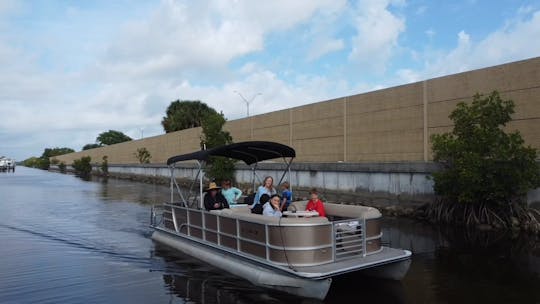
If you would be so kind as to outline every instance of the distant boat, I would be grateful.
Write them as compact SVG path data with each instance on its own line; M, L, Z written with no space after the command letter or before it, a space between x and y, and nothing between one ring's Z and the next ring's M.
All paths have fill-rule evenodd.
M258 162L271 159L284 159L286 166L280 181L290 171L290 166L297 153L289 146L271 142L254 141L237 143L212 149L171 157L167 162L171 171L171 202L152 207L151 226L154 230L151 238L214 266L246 279L256 285L277 290L304 297L324 299L331 286L332 278L351 272L360 272L366 275L401 280L409 270L411 251L386 247L381 244L381 213L375 208L362 206L325 203L327 217L307 217L312 213L304 212L307 201L292 202L288 216L279 218L250 213L248 205L238 205L229 209L207 211L202 207L204 163L212 156L221 156L243 161L252 167L254 177ZM197 177L200 191L192 197L183 193L175 178L175 165L178 161L197 161L199 170ZM179 201L175 201L175 192L179 195Z
M0 156L0 172L15 172L16 163L14 159L7 158L2 156L1 158Z

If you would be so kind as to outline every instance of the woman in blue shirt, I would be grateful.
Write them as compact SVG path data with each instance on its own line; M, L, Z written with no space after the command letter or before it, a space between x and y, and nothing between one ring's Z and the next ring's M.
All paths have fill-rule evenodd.
M275 188L273 186L273 179L271 176L267 176L264 180L263 185L259 186L256 193L253 204L251 206L251 210L259 204L260 197L264 194L268 194L266 195L271 196L277 193ZM256 207L259 208L261 207Z
M238 199L240 199L242 192L241 190L237 188L232 186L231 180L227 179L222 182L222 187L221 192L222 194L226 199L230 206L238 203Z

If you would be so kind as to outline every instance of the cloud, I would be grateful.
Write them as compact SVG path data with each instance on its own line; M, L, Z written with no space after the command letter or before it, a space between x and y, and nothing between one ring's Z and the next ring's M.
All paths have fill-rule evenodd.
M181 2L168 0L161 3L148 19L126 25L118 39L108 48L106 59L100 68L108 71L114 75L131 75L135 77L155 77L186 74L201 69L218 69L223 68L234 59L244 55L263 50L265 37L268 33L287 29L307 20L318 11L330 9L336 5L334 1L329 0L309 1L280 1L264 2L242 1L231 2L223 0L190 2Z
M309 52L307 57L308 61L312 61L321 57L326 54L337 51L342 50L345 46L345 45L342 39L328 39L330 40L318 41L313 44Z
M398 45L398 36L405 31L405 19L392 14L387 8L391 5L391 1L369 0L359 1L356 11L355 26L357 32L356 36L352 38L352 50L349 55L349 59L366 67L373 69L378 72L384 72L389 61L392 57Z
M424 78L435 77L489 66L534 57L540 55L540 39L534 39L531 37L540 37L540 11L532 11L528 9L529 14L522 14L523 10L520 11L517 18L507 21L505 26L491 33L484 38L475 43L465 31L459 32L457 36L457 44L455 48L449 51L442 53L438 52L435 54L424 54L428 60L422 73Z
M250 105L250 115L256 115L331 98L341 96L342 92L352 92L345 81L312 75L304 75L291 82L286 82L275 73L261 67L250 65L253 70L243 77L226 83L220 86L203 86L191 83L186 81L174 89L182 99L201 99L218 111L222 111L228 119L238 119L246 116L246 104L234 91L240 92L246 99L250 100L258 93L262 93L253 99Z
M53 145L70 146L79 150L84 144L93 142L99 133L109 129L118 130L138 139L142 128L146 137L162 133L160 122L169 103L176 99L199 99L224 112L230 118L244 117L245 106L233 92L235 88L247 92L258 90L264 93L253 113L260 113L275 110L272 105L283 108L306 96L305 87L297 89L281 80L271 71L257 67L250 68L246 65L243 71L232 71L229 66L232 60L264 49L266 36L277 31L284 31L308 21L318 12L332 10L339 4L331 0L309 1L276 1L265 3L246 1L219 1L190 2L165 0L145 13L128 12L129 16L137 15L138 19L125 22L126 16L116 18L103 8L87 11L71 7L65 8L65 12L58 12L58 20L45 20L44 27L24 32L25 36L0 36L0 103L10 108L10 115L0 120L1 133L27 139L31 133L35 140L27 141L23 145L34 143L34 150L27 147L16 152L19 159L40 153L43 148ZM99 29L99 35L79 35L90 27L90 23L76 24L76 31L61 22L75 21L81 18L86 19L106 18L106 26ZM77 59L77 65L67 69L63 64L81 54L87 57ZM8 9L7 2L2 2L0 13L13 11L14 6ZM11 23L12 33L17 31L16 24ZM45 42L47 53L39 46ZM61 39L67 32L71 39ZM308 100L317 100L313 93ZM279 98L275 103L271 98ZM11 149L19 149L10 144Z

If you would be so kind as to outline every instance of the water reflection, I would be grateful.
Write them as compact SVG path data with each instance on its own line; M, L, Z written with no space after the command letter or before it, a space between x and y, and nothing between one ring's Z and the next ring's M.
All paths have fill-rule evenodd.
M171 293L181 298L198 303L220 303L224 304L243 303L300 303L305 300L276 292L262 289L252 285L246 281L208 265L191 257L171 249L156 242L155 247L154 255L163 259L164 263L163 279L165 286L169 289Z
M530 235L514 235L510 233L470 231L456 228L427 226L421 223L404 220L388 220L385 230L387 241L393 244L400 244L405 248L412 249L414 253L412 265L408 274L403 281L408 302L415 303L538 303L540 298L540 256L538 238Z

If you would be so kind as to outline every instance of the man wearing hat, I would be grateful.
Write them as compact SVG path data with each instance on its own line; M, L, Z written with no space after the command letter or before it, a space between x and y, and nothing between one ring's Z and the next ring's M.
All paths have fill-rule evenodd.
M212 210L217 210L226 208L230 208L228 203L224 196L219 191L221 188L217 186L216 182L211 182L206 190L205 188L206 195L204 197L204 205L207 211Z

